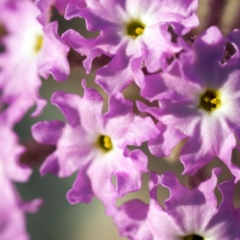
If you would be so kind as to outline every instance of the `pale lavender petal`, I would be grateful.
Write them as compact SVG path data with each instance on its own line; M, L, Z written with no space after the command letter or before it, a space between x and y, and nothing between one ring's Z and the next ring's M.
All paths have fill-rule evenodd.
M40 12L41 12L37 18L40 23L44 26L48 24L50 22L51 14L50 15L52 5L54 4L55 0L36 0L35 5L39 8Z
M118 227L120 235L129 239L134 240L139 240L137 239L146 240L153 240L153 237L147 226L147 222L145 222L147 215L149 206L141 201L139 200L131 200L120 207L118 212L114 215L114 220Z
M109 101L110 108L108 112L104 116L105 119L108 120L106 124L107 129L112 132L113 135L119 139L119 143L121 140L126 147L126 144L131 145L140 146L143 142L156 137L158 135L158 131L155 125L150 117L142 118L135 115L132 111L132 102L124 100L122 94L118 92L112 94ZM119 126L123 126L120 129Z
M61 110L65 117L72 126L78 126L81 122L81 126L90 132L90 131L94 132L99 131L103 123L101 117L102 119L102 112L103 100L100 94L96 90L92 89L86 88L85 81L83 81L84 93L84 97L82 98L78 96L69 93L59 92L54 93L52 97L52 103L57 106Z
M120 91L120 92L134 81L135 75L141 76L140 70L142 65L142 58L137 59L132 59L128 57L123 49L119 49L119 54L118 54L114 57L113 58L110 63L97 71L96 80L97 83L109 94L110 94L115 91ZM141 84L141 78L136 81Z
M220 172L220 169L214 169L213 172L212 177L193 190L190 190L184 187L180 184L175 176L171 173L164 173L161 180L161 184L166 187L170 189L170 195L169 199L165 201L165 205L167 210L176 220L181 228L186 232L193 232L196 234L198 234L205 231L207 224L216 212L217 210L217 201L213 191L216 186L217 182L217 176Z
M91 150L92 146L87 138L86 133L81 127L77 127L73 128L68 125L65 125L61 132L61 136L59 136L59 130L56 134L55 139L60 137L57 143L57 150L49 156L47 158L40 168L40 173L44 176L48 171L60 177L65 177L69 176L74 172L80 168L90 160L91 160L94 155L91 154ZM35 136L38 131L33 135Z
M113 176L113 173L111 164L109 164L109 161L115 161L115 159L110 157L103 159L101 157L97 157L92 163L89 167L89 168L87 172L88 175L91 180L92 185L92 189L95 195L104 203L105 207L105 211L106 215L113 215L116 213L116 209L115 202L118 197L118 194L114 185L113 185L111 177ZM104 160L104 164L103 166L102 160Z
M83 64L86 69L87 73L89 73L92 67L92 62L94 58L103 54L110 56L114 56L112 55L115 54L119 47L120 37L117 35L112 36L112 35L108 33L104 34L101 32L99 36L97 38L89 39L84 38L75 31L71 29L67 31L62 35L62 36L65 41L76 51L82 55L86 56L86 58L83 62Z
M45 35L44 44L38 63L38 71L40 75L47 79L51 73L55 80L60 81L65 81L69 75L70 73L70 69L69 64L67 59L67 55L70 49L68 45L59 37L58 32L58 22L56 21L48 24L43 30Z
M80 103L79 104L79 111L81 115L81 124L84 129L89 132L97 132L102 128L103 124L102 113L103 103L103 99L99 93L94 89L87 88L86 85L85 80L84 82L83 80L82 85L84 89L84 95Z
M69 122L71 126L76 126L80 124L80 118L78 110L78 106L81 100L81 99L79 96L64 92L54 92L51 99L52 104L53 104L59 108L68 122Z
M239 225L240 221L240 217L239 212L236 211L233 204L234 191L235 187L234 180L233 178L232 181L225 182L219 185L219 189L223 198L221 203L216 214L211 220L208 225L208 228L211 233L218 239L223 239L230 240L234 239L236 240L240 239L240 232L239 228L236 227L232 227L235 225Z
M117 182L117 190L119 194L119 197L123 197L127 193L135 191L141 188L142 177L141 176L143 172L148 172L147 164L148 162L147 156L139 150L134 150L129 153L128 154L127 148L124 154L124 157L120 158L119 156L118 161L119 162L113 163L114 167L114 170Z
M56 145L59 140L61 136L63 131L66 124L60 121L56 120L49 122L45 121L43 122L39 122L33 125L32 128L31 128L34 139L43 144L49 144ZM48 133L46 136L46 132Z
M94 196L94 194L92 190L91 181L86 172L89 166L89 164L86 164L86 166L83 166L79 171L76 179L71 190L68 191L67 196L68 201L72 204L81 203L87 203L91 202L91 201Z
M162 68L166 68L168 66L167 59L170 59L175 53L180 51L181 47L178 45L171 42L171 36L169 32L167 30L169 26L168 24L161 24L160 26L158 25L153 25L146 29L146 35L143 36L143 44L147 47L143 48L143 52L145 57L145 63L147 68L149 72L154 72L158 71ZM167 47L167 52L166 50Z
M225 78L221 75L225 72L220 70L220 63L223 57L225 45L225 40L220 30L214 26L209 28L203 33L197 37L193 45L192 45L194 52L187 52L186 55L182 53L181 57L183 64L184 72L191 81L200 82L202 83L202 85L208 86L210 80L211 82L211 86L218 86L222 83L221 81ZM211 62L211 64L208 63Z
M159 134L157 137L151 140L149 140L148 145L150 151L154 156L161 157L165 157L170 155L171 154L171 150L184 138L186 137L186 136L176 129L165 125L160 122L157 125L158 128L160 133ZM168 137L171 136L171 138Z

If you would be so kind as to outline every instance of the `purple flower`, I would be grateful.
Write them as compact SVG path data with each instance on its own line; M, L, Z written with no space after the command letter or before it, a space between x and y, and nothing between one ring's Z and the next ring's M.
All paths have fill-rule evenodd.
M52 103L60 109L70 124L68 124L58 121L40 122L32 127L33 137L39 142L45 144L57 144L57 150L47 158L40 169L42 176L48 172L56 174L60 177L67 177L77 170L79 170L77 178L67 197L71 203L84 202L88 203L95 195L103 201L106 207L107 214L112 214L116 211L114 205L116 198L121 197L127 193L139 189L141 185L141 173L147 172L147 157L139 150L128 151L127 145L140 146L142 142L146 141L157 136L158 132L152 120L148 117L144 119L133 114L132 109L132 103L123 99L121 93L115 93L110 97L109 104L109 111L102 116L103 100L96 90L86 88L84 83L83 85L85 90L83 98L70 94L62 92L55 93L52 98ZM111 179L114 175L116 178L116 186L113 184Z
M109 94L115 90L122 91L135 78L137 84L141 86L142 73L141 69L144 62L148 70L152 72L158 70L166 65L166 58L171 57L174 53L179 51L181 47L171 41L171 36L168 31L169 23L173 27L177 34L182 34L187 32L190 28L198 25L198 20L195 14L197 7L197 0L181 0L177 1L169 0L164 1L154 0L150 1L146 0L136 1L127 0L123 1L117 0L86 0L87 8L80 8L74 4L69 4L65 16L67 20L76 17L81 17L86 19L87 27L89 31L100 31L100 35L96 38L92 39L85 39L72 29L63 34L63 38L69 43L71 47L81 54L88 57L83 63L88 73L90 71L93 59L101 54L105 54L113 58L109 64L98 71L96 80Z
M232 150L236 145L236 140L235 136L240 137L239 125L240 105L240 94L239 90L240 80L240 71L238 65L233 61L221 64L225 45L225 41L220 32L216 27L212 27L198 37L192 46L192 50L180 55L182 63L174 62L171 71L149 77L146 77L146 83L142 93L151 100L158 99L161 107L146 110L150 112L162 122L168 126L175 128L183 133L187 139L187 141L180 154L180 158L185 168L184 173L192 174L196 173L199 169L215 157L219 157L228 167L234 176L236 176L236 181L240 180L239 167L231 163ZM145 107L143 104L138 104L143 111ZM175 135L169 134L167 137L171 139Z
M37 105L37 108L34 114L38 114L45 104L45 100L41 99L38 92L41 85L39 75L40 75L47 79L51 73L57 81L64 81L67 77L69 73L69 67L66 56L69 50L69 48L63 40L58 36L57 31L58 26L57 22L53 22L43 27L36 19L39 13L39 11L35 5L30 0L16 1L12 1L8 0L1 8L0 23L7 33L1 38L1 43L5 47L5 51L0 56L0 65L1 69L0 82L0 88L2 91L2 98L10 104L16 101L22 102L19 105L23 115L36 101Z
M212 177L199 185L196 189L191 190L181 185L173 173L165 172L161 177L154 173L151 173L150 180L150 201L149 205L144 203L139 200L133 200L124 204L120 207L119 211L114 217L119 229L121 236L127 237L132 240L137 240L141 239L148 240L164 239L173 240L204 240L217 239L232 240L236 240L240 239L240 231L238 227L240 219L239 210L234 208L233 203L233 197L235 185L234 180L220 184L218 187L222 195L222 201L219 207L214 192L217 182L217 176L221 169L214 169ZM158 203L157 196L157 189L159 184L169 189L170 193L170 197L165 202L164 208Z

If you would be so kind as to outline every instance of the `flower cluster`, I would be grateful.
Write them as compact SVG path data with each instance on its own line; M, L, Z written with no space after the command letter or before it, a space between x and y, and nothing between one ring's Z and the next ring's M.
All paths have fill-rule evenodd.
M87 87L88 83L82 79L83 97L67 92L54 91L50 102L59 109L65 118L65 122L57 120L38 122L31 127L33 137L38 143L55 146L55 150L47 156L40 168L40 175L50 173L61 178L67 177L77 172L76 180L67 194L67 199L71 204L88 203L95 197L101 200L105 207L105 213L113 218L121 235L132 240L208 240L213 239L240 240L240 232L237 226L240 222L240 211L233 206L234 189L240 178L240 168L232 162L232 149L238 149L240 135L240 30L234 30L225 38L216 26L210 27L190 41L186 40L185 35L200 24L196 12L198 5L198 0L38 0L34 3L30 0L1 0L0 7L0 182L1 197L0 206L0 239L7 240L17 239L24 240L29 239L25 227L24 211L35 212L42 201L38 199L26 204L21 198L13 185L13 181L22 182L28 181L32 169L19 160L25 150L13 129L31 107L36 104L36 110L32 113L33 117L41 114L46 102L40 95L41 77L47 79L51 74L58 83L67 80L70 73L70 50L85 57L82 66L89 74L95 59L101 55L109 56L110 61L96 70L95 82L108 94L108 111L103 110L104 100L96 89ZM196 178L195 174L216 157L222 160L232 174L232 179L218 185L222 198L220 205L214 193L221 170L214 167L211 177L204 181L198 181L194 188L190 189L180 183L176 176L170 172L165 172L161 175L149 170L147 153L140 147L146 142L150 153L159 158L169 156L173 148L179 144L183 144L179 156L185 174ZM60 36L58 32L58 21L51 21L52 8L56 9L65 19L82 18L86 21L87 30L91 32L98 31L98 37L88 39L70 28ZM149 187L150 200L148 204L136 199L127 202L118 208L115 201L131 192L141 190L143 172L150 174ZM132 83L139 89L140 99L129 100L125 98L123 92ZM168 188L170 195L163 208L158 202L157 191L159 185ZM226 54L227 42L234 49L234 53Z

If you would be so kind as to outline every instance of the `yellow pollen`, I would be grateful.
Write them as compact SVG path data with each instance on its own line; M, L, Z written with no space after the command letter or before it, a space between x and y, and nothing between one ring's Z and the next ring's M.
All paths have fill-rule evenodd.
M99 138L98 142L101 149L105 151L109 151L113 148L111 138L109 136L105 135L101 135Z
M132 20L132 21L128 23L126 27L126 31L127 35L133 38L134 39L135 39L139 36L143 34L145 26L145 25L140 22L141 21L136 20Z
M43 43L43 36L42 35L38 35L36 38L36 40L34 48L34 52L37 53L41 50Z
M221 106L220 95L218 91L212 90L208 90L201 96L200 101L200 107L209 112L211 112L216 109L220 107Z
M143 33L144 29L140 27L139 27L135 29L135 32L137 36L141 35Z

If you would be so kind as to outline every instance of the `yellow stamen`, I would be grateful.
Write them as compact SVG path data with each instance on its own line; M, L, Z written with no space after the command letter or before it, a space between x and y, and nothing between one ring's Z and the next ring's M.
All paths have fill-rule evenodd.
M101 149L105 151L109 151L113 148L111 138L109 136L105 135L101 135L99 138L98 143Z
M110 137L106 136L104 136L103 141L103 146L107 149L111 149L112 147L112 143Z
M37 53L41 50L43 43L43 36L42 35L38 35L36 38L36 40L34 48L34 52Z
M136 36L137 34L138 36L142 34L144 30L143 28L139 27L135 29Z
M201 96L200 101L200 107L205 110L209 112L211 112L216 109L220 107L221 106L220 95L218 91L212 90L208 90Z
M132 21L128 23L126 27L126 31L127 35L128 35L134 39L135 39L139 36L143 34L145 27L146 26L139 21L137 20L132 20Z

